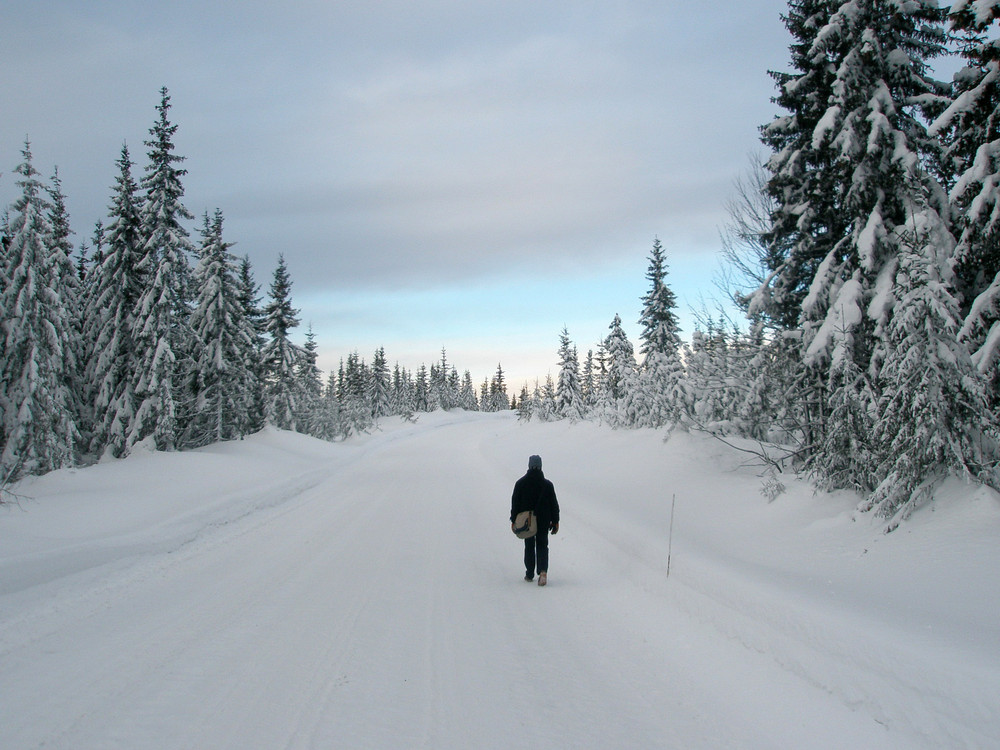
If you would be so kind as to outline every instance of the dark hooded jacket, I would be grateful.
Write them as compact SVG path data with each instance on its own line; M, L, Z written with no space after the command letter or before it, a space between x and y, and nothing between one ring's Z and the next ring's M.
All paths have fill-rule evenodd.
M534 511L537 519L538 527L547 530L551 525L559 523L559 507L553 484L545 478L541 469L529 469L526 474L515 483L512 498L511 519L512 524L518 513L528 510Z

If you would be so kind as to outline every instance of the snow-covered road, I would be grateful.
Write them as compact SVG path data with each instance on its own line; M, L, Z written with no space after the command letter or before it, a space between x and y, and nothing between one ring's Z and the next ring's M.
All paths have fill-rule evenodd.
M336 446L277 431L188 454L150 454L25 482L21 508L0 514L0 748L26 748L840 748L987 747L1000 745L1000 629L980 591L997 584L995 541L1000 509L991 492L963 500L966 516L927 527L918 521L897 541L849 519L849 500L818 499L797 484L771 505L760 495L757 474L720 443L684 434L665 444L653 433L615 432L589 425L519 425L509 415L435 414ZM562 532L551 540L550 586L541 588L521 580L520 545L507 526L510 490L532 452L541 454L563 506ZM678 498L671 576L665 577L670 495Z

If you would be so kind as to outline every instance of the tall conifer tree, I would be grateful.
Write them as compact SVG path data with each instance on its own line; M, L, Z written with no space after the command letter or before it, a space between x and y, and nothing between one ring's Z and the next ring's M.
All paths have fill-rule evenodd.
M575 421L583 418L584 411L583 404L583 398L580 381L578 354L569 337L568 330L564 327L560 335L560 344L558 352L560 364L556 394L556 412L561 417Z
M40 473L71 465L75 462L78 435L71 387L72 345L74 333L65 273L68 261L53 240L54 233L50 218L51 207L42 194L45 189L32 163L30 145L26 143L22 153L24 160L15 171L20 177L21 197L15 202L8 229L10 239L2 270L4 285L0 294L0 331L2 337L0 372L0 476L10 477L28 473Z
M900 264L894 279L898 304L888 329L888 356L880 373L881 389L878 418L874 430L879 483L867 503L883 517L893 517L895 525L932 494L937 482L946 472L987 479L986 465L995 460L984 453L982 437L987 436L989 444L996 446L996 421L987 416L982 380L976 377L967 349L958 342L959 307L951 291L951 236L941 230L941 222L926 205L913 213L901 242Z
M264 366L263 353L266 335L266 321L264 312L260 306L259 287L255 282L249 257L245 256L240 260L238 280L238 295L244 321L248 326L248 332L251 336L251 347L246 355L247 365L253 376L251 387L251 405L245 417L245 429L248 434L256 432L263 428L266 420L266 412L264 390Z
M138 307L134 332L139 358L136 392L138 406L126 439L126 448L152 435L158 449L167 450L176 447L179 430L193 414L195 404L194 337L189 325L191 286L189 258L192 248L181 221L193 218L182 204L183 190L181 179L187 172L176 165L184 158L175 154L173 139L178 127L169 121L170 97L163 87L156 121L150 131L151 139L147 141L149 162L142 185L146 192L141 212L143 248L138 268L146 282Z
M269 422L280 429L296 430L298 413L296 372L301 350L291 342L289 335L291 330L299 325L298 311L291 306L291 283L283 255L280 255L269 292L270 301L266 308L267 331L270 336L263 353L265 367L266 407Z
M1000 0L957 0L950 9L950 21L962 39L961 51L967 65L955 75L955 101L931 126L932 133L939 133L948 138L947 162L958 178L950 194L955 224L954 232L958 240L955 251L956 293L965 320L959 335L971 347L976 368L989 382L988 395L993 414L1000 412L1000 248L1000 40L995 38L1000 16Z
M94 409L95 421L90 447L96 454L108 451L117 458L125 454L127 431L135 416L138 405L136 393L136 376L139 370L138 353L134 337L138 304L147 282L139 268L142 252L138 188L131 174L132 165L127 146L123 145L118 164L119 170L111 202L108 227L101 227L99 242L95 240L95 253L87 282L89 302L86 313L85 335L93 344L87 364L86 378Z
M223 239L223 215L217 209L212 220L205 216L200 262L194 273L197 292L196 305L191 317L191 325L197 339L195 368L198 380L198 393L196 414L190 429L189 444L198 445L241 437L249 432L248 413L253 406L255 335L242 303L235 259L228 250L232 246Z

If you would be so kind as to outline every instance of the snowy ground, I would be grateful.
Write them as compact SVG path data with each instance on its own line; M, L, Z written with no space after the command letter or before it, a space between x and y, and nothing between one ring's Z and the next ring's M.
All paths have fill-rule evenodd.
M856 497L817 495L788 479L786 493L768 504L756 469L742 465L746 457L705 436L614 431L588 424L518 424L511 414L436 413L412 425L390 420L380 432L335 445L276 431L190 453L145 455L23 482L19 506L0 512L0 748L51 748L917 748L1000 747L1000 497L956 482L897 532L885 536L871 518L852 515ZM552 539L549 587L524 583L520 543L508 530L509 493L531 453L540 453L564 510L561 532ZM666 576L670 498L677 495L671 572Z

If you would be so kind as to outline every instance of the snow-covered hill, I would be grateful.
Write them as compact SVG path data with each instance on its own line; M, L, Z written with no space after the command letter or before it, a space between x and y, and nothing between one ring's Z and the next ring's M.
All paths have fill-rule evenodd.
M610 430L589 424L518 424L510 414L436 413L411 424L390 420L377 433L335 445L276 430L186 454L151 453L22 482L19 505L0 512L0 748L100 748L932 748L1000 747L1000 497L955 482L893 535L854 511L855 496L821 495L786 477L787 491L771 503L761 494L761 479L743 455L705 436ZM543 589L522 581L520 544L508 530L510 489L536 452L557 489L563 515L560 534L552 539L549 586ZM671 496L677 499L670 576L666 575Z

